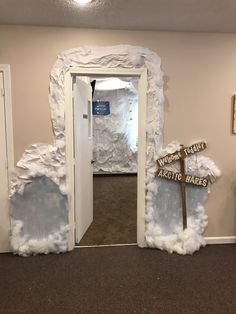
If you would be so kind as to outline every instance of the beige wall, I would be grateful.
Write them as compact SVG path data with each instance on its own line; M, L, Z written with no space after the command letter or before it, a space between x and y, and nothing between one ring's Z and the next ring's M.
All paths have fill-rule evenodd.
M166 144L173 140L177 140L188 145L192 140L201 139L207 140L209 144L206 154L214 160L222 171L222 177L213 185L211 194L205 208L209 216L209 223L206 236L236 236L236 136L231 135L231 97L236 91L236 35L230 34L209 34L149 32L113 31L74 29L66 28L50 28L11 26L0 26L0 63L10 63L12 72L13 112L14 128L15 157L17 161L29 143L42 142L52 143L52 136L48 98L49 73L56 59L57 54L64 50L85 45L104 45L127 44L138 45L149 48L159 54L162 59L162 67L166 75L165 84L165 95L166 99L165 114L165 127L164 131Z

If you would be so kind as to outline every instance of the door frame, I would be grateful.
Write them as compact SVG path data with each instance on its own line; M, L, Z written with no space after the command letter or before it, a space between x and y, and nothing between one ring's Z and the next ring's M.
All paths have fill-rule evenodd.
M73 97L73 76L106 76L119 77L124 76L135 77L139 77L138 92L139 96L138 107L138 172L137 205L137 242L138 246L143 247L145 246L145 215L146 211L145 207L146 187L145 181L146 173L146 117L147 95L147 68L126 68L128 69L120 68L92 68L70 67L65 76L65 132L66 176L68 196L69 224L70 228L69 235L69 251L75 248L75 227L76 229L75 220L75 181L74 172L75 164L74 141L74 115L73 108L74 104Z
M6 163L8 182L8 192L10 191L10 187L11 175L14 169L14 153L13 136L13 132L12 109L11 86L11 74L10 65L8 64L0 64L0 73L1 71L3 73L3 77L4 87L3 91L0 91L4 96L4 109L5 121L6 143ZM7 249L1 250L0 251L1 252L7 252L11 251L10 246L10 214L9 217L9 247L7 244ZM8 214L9 212L9 205L8 207Z

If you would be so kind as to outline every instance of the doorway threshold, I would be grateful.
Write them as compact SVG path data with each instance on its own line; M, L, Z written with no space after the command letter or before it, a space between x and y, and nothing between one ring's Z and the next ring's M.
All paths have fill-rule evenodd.
M137 176L137 172L110 172L100 171L98 172L93 172L93 176L113 176L111 175L120 176Z
M139 244L135 243L130 243L126 244L115 244L99 245L91 245L85 246L75 245L74 248L92 248L107 247L113 247L128 246L136 246Z

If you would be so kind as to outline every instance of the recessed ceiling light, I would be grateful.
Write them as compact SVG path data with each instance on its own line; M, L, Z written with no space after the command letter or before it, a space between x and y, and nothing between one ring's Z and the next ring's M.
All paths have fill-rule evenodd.
M94 0L73 0L77 3L83 5L88 4Z

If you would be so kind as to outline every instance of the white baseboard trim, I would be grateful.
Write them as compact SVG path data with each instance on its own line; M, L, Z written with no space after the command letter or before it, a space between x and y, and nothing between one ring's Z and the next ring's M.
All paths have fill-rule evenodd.
M223 237L205 237L206 243L209 244L231 244L236 243L236 236L225 236Z
M206 243L209 244L232 244L236 243L236 236L225 236L223 237L205 237ZM137 246L137 243L131 243L129 244L117 244L101 245L97 245L85 246L75 245L74 248L90 248L107 247L111 247L128 246Z

